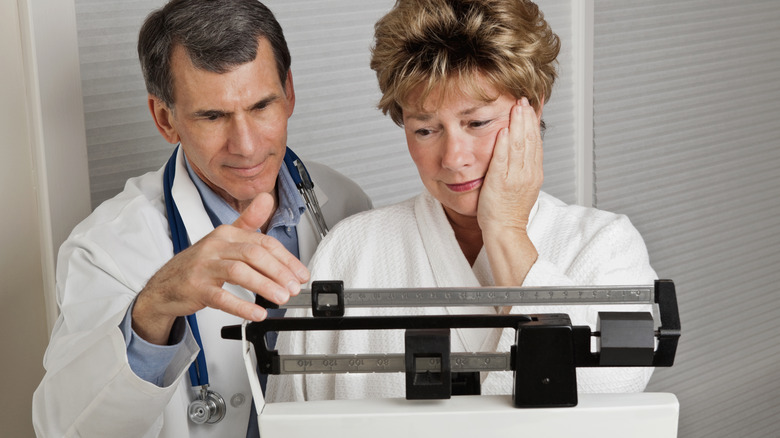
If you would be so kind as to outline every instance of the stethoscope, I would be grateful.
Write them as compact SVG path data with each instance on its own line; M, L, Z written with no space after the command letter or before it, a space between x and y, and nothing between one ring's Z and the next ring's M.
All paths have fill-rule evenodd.
M329 231L322 212L314 189L314 185L305 166L296 154L288 147L285 154L284 162L296 186L303 198L308 212L318 231L320 239L324 238Z
M189 368L189 375L193 388L200 388L198 398L190 403L188 407L188 413L190 420L197 424L211 424L219 422L225 417L226 405L224 398L217 392L209 388L209 380L204 351L195 313L186 317L194 337L200 349L196 359ZM287 148L285 153L284 162L296 186L303 198L310 216L321 238L327 234L328 230L309 173L299 158L291 149ZM164 171L163 180L164 198L175 255L189 246L188 235L182 219L171 192L175 174L178 146L167 163Z

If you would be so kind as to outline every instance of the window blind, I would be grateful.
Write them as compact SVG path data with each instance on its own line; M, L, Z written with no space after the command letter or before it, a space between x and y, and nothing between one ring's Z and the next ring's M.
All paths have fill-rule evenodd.
M131 2L118 0L75 0L86 133L92 209L122 190L127 179L160 168L173 149L158 133L152 120L146 102L146 92L137 56L136 47L140 26L147 13L165 3L159 0L140 0Z
M734 2L725 0L677 1L600 0L595 3L594 142L596 207L628 214L647 241L652 264L660 276L676 280L683 330L676 363L671 369L657 369L648 390L674 392L681 404L679 437L767 437L780 431L780 345L777 341L780 313L780 150L780 25L780 3L771 0Z
M403 131L376 109L379 93L374 73L369 68L369 49L373 35L373 24L394 4L392 0L269 0L264 3L273 11L282 25L292 54L292 68L297 101L289 126L288 144L302 157L327 164L358 182L379 206L405 199L421 192L422 185L406 149ZM93 208L122 189L127 178L158 169L173 149L157 133L146 106L146 93L136 55L137 34L144 17L165 2L161 0L122 1L76 0L78 33L87 136L90 182ZM570 44L571 24L569 1L547 0L539 2L553 28L564 41L561 57L561 75L545 113L548 129L545 139L545 190L569 202L575 200L571 98Z

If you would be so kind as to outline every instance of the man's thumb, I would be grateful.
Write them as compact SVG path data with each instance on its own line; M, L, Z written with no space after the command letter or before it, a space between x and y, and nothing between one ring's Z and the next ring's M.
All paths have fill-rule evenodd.
M233 226L249 231L256 231L266 222L273 212L273 207L274 201L272 196L267 193L261 193L255 197L248 207L244 210L236 221L233 222Z

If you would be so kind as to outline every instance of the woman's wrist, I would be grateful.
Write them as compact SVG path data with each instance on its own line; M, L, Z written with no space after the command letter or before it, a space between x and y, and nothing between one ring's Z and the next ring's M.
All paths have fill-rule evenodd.
M521 286L527 274L538 258L538 253L523 227L522 229L514 228L506 229L501 232L489 231L483 233L485 249L488 257L496 286Z

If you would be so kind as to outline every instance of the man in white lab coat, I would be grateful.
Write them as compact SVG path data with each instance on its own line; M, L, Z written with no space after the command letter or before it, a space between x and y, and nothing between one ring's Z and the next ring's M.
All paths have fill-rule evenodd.
M255 0L175 0L148 16L140 32L138 50L149 94L148 104L157 128L168 142L179 145L164 169L129 180L123 192L100 206L74 230L58 254L57 295L60 312L44 362L47 373L33 396L33 420L37 436L121 437L256 436L255 421L250 421L251 396L238 342L220 339L220 327L248 320L263 320L268 311L254 303L256 294L274 303L285 303L310 277L305 265L315 250L320 235L293 180L295 167L285 165L287 126L295 101L289 54L280 26L267 8ZM327 167L307 162L326 223L331 226L343 217L372 207L369 199L355 183ZM224 401L224 418L214 424L195 424L190 416L203 421L203 403L197 404L205 382L211 391L205 401ZM192 367L198 356L197 331L206 354ZM171 240L184 243L177 255Z

